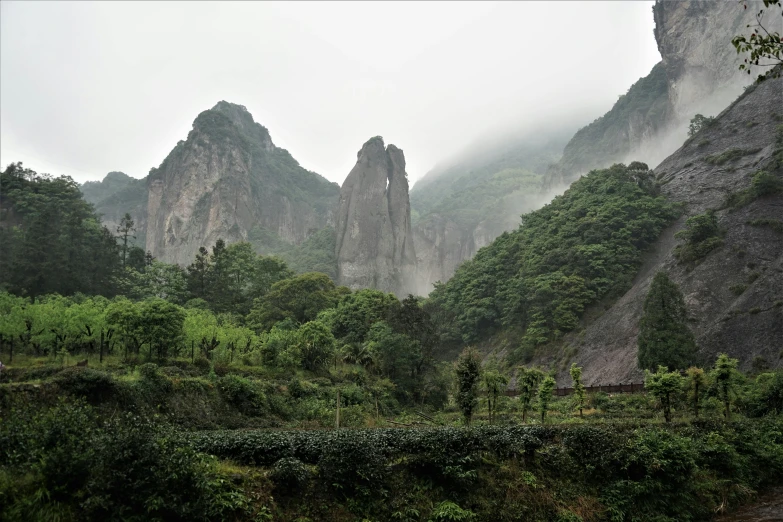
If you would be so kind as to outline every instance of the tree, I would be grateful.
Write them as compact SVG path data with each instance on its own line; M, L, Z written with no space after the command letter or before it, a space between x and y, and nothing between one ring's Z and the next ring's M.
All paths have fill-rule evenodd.
M686 374L688 379L687 384L689 401L692 407L695 419L699 417L700 397L706 384L704 372L701 368L695 367L691 367L686 370Z
M248 323L258 330L267 331L277 322L290 318L297 323L301 324L314 320L322 310L332 307L338 302L341 292L325 274L317 273L307 273L296 277L279 281L273 284L269 292L261 298L255 300L247 318Z
M753 28L750 36L736 35L731 41L738 54L743 53L750 53L748 57L744 59L744 63L740 64L739 70L745 70L750 76L752 67L769 67L773 69L757 76L757 83L770 76L775 77L780 77L780 69L775 67L783 63L783 39L777 31L771 33L762 25L763 9L756 14L756 24L752 25L748 24L747 28ZM783 5L780 0L763 0L765 8L776 5L779 9ZM747 3L744 3L744 8L747 9ZM773 17L780 18L772 14Z
M522 407L522 422L526 422L527 414L531 407L532 401L536 395L537 387L544 377L542 370L534 368L529 369L524 367L519 367L517 374L517 386Z
M297 332L297 347L301 358L302 366L306 369L312 371L316 371L324 368L334 355L335 347L335 340L330 330L322 323L318 321L311 321L301 326Z
M167 357L170 349L178 346L182 337L185 313L181 307L160 298L153 298L141 302L138 307L138 328L144 341L148 343L151 357L154 346L157 345L158 360L162 360Z
M208 249L202 246L199 250L193 263L187 267L188 277L188 287L192 295L198 298L207 299L207 288L209 272L211 266L210 255Z
M684 298L678 286L662 270L655 275L644 303L638 338L638 366L643 369L652 369L662 364L671 370L687 368L692 363L696 349L694 336L686 324L687 314Z
M579 409L580 417L582 417L586 397L585 388L581 380L582 368L576 366L576 363L572 363L570 370L570 374L574 391L574 399L576 407Z
M479 354L475 348L468 347L463 350L455 364L455 371L457 383L457 402L462 412L466 425L470 426L473 413L478 403L477 392L477 386L481 373L481 359Z
M122 266L125 267L126 265L128 250L128 241L129 237L134 239L137 237L132 235L135 230L135 223L130 214L126 213L121 219L119 224L116 230L118 234L118 238L122 240Z
M501 372L496 358L492 357L485 367L482 373L482 387L487 397L487 401L489 420L490 424L493 423L498 407L498 401L505 391L508 383L508 377Z
M715 117L706 117L701 114L696 114L690 121L689 125L688 136L693 136L703 129L711 125L714 121Z
M671 411L674 400L682 385L682 379L679 373L675 371L669 373L665 366L661 365L655 373L645 370L645 389L658 399L662 408L666 422L671 422Z
M712 379L716 386L719 398L724 403L724 414L726 421L730 420L730 407L735 394L735 384L738 377L737 369L738 359L729 358L726 354L720 354L711 373Z
M548 408L553 396L553 391L555 387L556 383L555 379L551 376L546 376L543 380L539 388L538 398L539 400L539 407L541 415L541 423L545 423L545 418Z

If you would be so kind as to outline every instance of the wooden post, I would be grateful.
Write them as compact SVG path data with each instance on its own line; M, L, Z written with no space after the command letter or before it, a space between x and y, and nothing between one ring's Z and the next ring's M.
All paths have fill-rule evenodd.
M340 427L340 391L338 388L337 393L337 399L336 418L336 422L335 426L338 430Z
M99 362L101 363L103 362L104 342L104 332L102 328L101 330L100 343Z

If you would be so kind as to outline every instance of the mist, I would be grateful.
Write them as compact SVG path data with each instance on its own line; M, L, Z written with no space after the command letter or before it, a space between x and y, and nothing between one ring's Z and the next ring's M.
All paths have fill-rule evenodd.
M102 178L109 171L120 170L139 179L158 166L178 141L185 138L196 115L222 99L245 105L259 123L268 128L276 145L287 149L305 167L341 184L355 162L355 152L371 136L380 135L404 150L411 182L477 142L500 141L506 133L534 132L554 122L574 130L604 113L628 87L660 60L653 34L652 2L352 3L265 3L147 2L74 3L1 2L0 13L0 162L21 161L37 171L69 175L80 182Z

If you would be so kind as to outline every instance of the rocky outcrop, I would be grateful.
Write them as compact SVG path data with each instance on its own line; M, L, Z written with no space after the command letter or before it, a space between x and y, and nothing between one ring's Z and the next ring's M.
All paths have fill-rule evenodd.
M561 160L550 168L544 182L545 187L566 186L592 169L607 167L614 163L636 160L655 166L679 147L687 136L688 123L695 114L714 116L730 104L753 79L737 70L744 57L737 53L730 41L734 35L750 32L746 25L756 23L756 13L765 7L762 1L747 1L747 9L737 2L657 0L654 6L655 36L662 59L645 78L640 79L614 106L608 113L580 130L566 146ZM767 12L762 20L770 31L783 32L783 21L778 12Z
M366 142L358 154L357 162L341 187L336 229L336 252L338 267L338 284L347 286L353 289L366 288L375 288L402 296L415 291L416 261L411 224L408 184L403 151L392 145L385 147L382 138L376 137Z
M749 370L756 356L774 367L780 367L783 342L783 236L778 229L783 221L783 194L761 196L738 208L727 207L727 197L749 188L754 173L763 168L783 182L783 78L766 81L748 91L721 114L713 125L701 131L655 169L665 196L684 205L685 214L657 240L629 291L598 318L588 323L584 331L567 339L564 353L577 353L575 361L584 368L583 374L590 384L638 381L643 377L637 367L637 339L643 303L654 274L663 269L681 287L688 309L690 326L696 336L702 365L711 364L720 352L739 359L743 370ZM681 242L673 236L684 227L686 218L715 208L723 234L723 244L694 267L680 264L674 256L674 249ZM564 370L559 377L562 382L569 382Z
M211 247L220 237L228 243L248 239L249 231L258 226L291 244L300 244L311 234L327 225L333 225L333 210L337 203L339 187L318 175L302 168L287 151L274 145L266 128L255 122L245 107L221 101L215 107L198 115L186 140L180 141L159 167L151 170L148 179L146 249L162 261L184 265L189 264L201 246Z

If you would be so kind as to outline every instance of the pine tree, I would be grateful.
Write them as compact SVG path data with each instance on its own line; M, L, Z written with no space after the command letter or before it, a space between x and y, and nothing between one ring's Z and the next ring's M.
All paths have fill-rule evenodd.
M645 301L638 339L638 364L641 369L655 370L660 364L671 370L688 368L693 362L696 346L694 336L686 324L687 312L683 295L676 284L663 271L656 273Z

